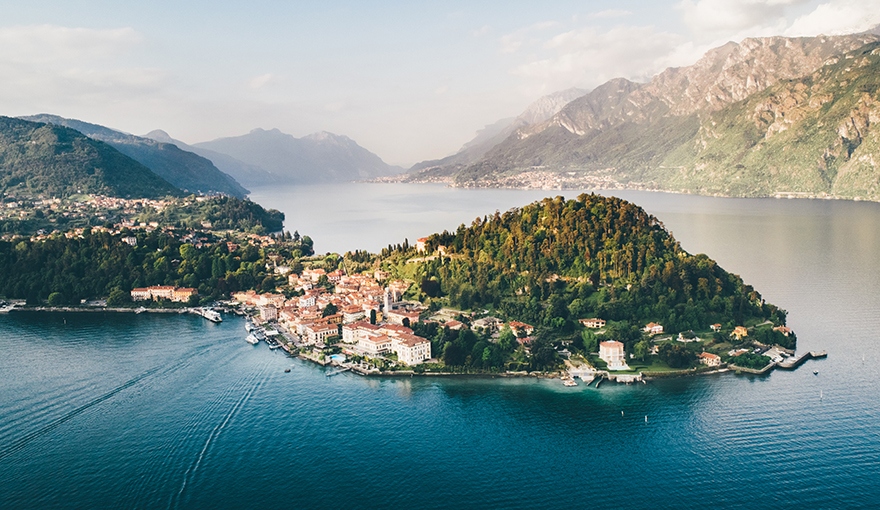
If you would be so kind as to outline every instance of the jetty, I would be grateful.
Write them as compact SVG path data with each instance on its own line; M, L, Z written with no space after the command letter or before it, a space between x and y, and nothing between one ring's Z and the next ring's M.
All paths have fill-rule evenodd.
M352 366L346 366L333 371L326 374L326 377L331 377L342 373L351 370Z
M827 357L827 351L810 351L803 354L799 357L793 359L791 358L777 364L778 368L788 370L794 370L806 361L810 359L818 359Z

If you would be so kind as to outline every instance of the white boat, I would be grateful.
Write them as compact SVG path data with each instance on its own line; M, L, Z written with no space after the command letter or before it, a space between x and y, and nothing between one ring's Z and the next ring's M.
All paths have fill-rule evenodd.
M201 309L199 314L208 320L217 323L222 322L222 318L219 313L213 310L205 308L206 309Z
M253 334L249 334L246 339L247 342L253 345L256 345L259 341L259 339Z
M7 313L11 311L15 306L15 305L8 303L4 302L0 302L0 313Z
M254 330L255 327L253 323L248 319L245 323L245 327L246 331L250 332Z

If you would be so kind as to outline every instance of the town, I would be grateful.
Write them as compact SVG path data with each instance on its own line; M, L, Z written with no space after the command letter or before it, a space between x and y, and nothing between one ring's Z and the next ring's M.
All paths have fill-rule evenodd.
M429 339L417 334L413 329L430 323L452 331L468 329L496 344L505 331L515 337L520 349L528 355L536 330L534 326L515 320L506 321L490 315L469 313L445 308L433 311L420 302L403 298L413 283L391 277L388 272L378 269L358 274L347 274L341 269L305 268L294 274L288 266L276 265L273 272L287 279L286 292L257 292L252 290L233 293L226 309L246 316L250 342L255 344L262 340L271 346L321 365L330 365L365 375L449 374ZM794 369L807 359L825 357L825 352L810 352L795 358L795 350L776 344L770 345L749 337L750 331L762 339L794 337L790 328L766 322L750 327L736 326L727 331L717 322L698 334L692 331L667 334L661 324L650 322L641 327L642 339L634 350L647 346L647 351L626 353L624 342L605 337L607 321L600 318L579 319L584 339L595 338L595 352L575 355L567 348L571 342L562 342L557 349L563 370L546 372L505 371L496 375L509 376L535 375L561 378L565 386L577 386L576 378L588 384L608 380L624 383L643 382L647 379L734 370L738 373L763 374L775 368ZM197 289L153 286L131 290L131 300L136 303L147 301L196 304L199 298ZM698 364L675 367L658 359L664 348L691 353ZM424 239L419 239L415 245L417 253L423 254Z

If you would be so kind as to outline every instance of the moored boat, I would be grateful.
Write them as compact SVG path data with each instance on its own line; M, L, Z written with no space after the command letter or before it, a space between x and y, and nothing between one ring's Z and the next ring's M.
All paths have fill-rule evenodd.
M254 334L250 334L246 337L246 341L252 345L256 345L259 341L259 340Z
M206 319L212 322L218 323L222 322L222 318L219 313L213 310L206 308L200 310L199 315L203 316Z

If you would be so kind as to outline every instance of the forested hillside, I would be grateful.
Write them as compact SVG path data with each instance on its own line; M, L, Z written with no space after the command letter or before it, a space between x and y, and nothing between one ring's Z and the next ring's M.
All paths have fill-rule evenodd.
M450 305L468 309L489 308L508 318L529 322L552 332L572 332L578 318L598 317L611 321L626 321L633 329L651 321L662 323L668 332L707 328L709 324L720 323L732 326L761 318L784 323L785 312L764 302L758 292L704 254L689 255L655 217L628 201L590 194L569 201L559 197L475 220L470 227L461 226L454 232L445 232L428 237L427 253L445 252L445 256L415 258L414 249L402 246L383 249L384 264L398 274L421 282L422 297L446 300Z
M149 233L123 234L137 236L137 246L123 242L120 235L86 229L81 237L56 234L43 241L17 240L12 242L0 241L0 294L8 298L26 299L29 303L38 304L47 299L53 304L78 304L80 299L110 297L117 301L126 301L132 288L154 285L170 285L197 288L202 296L218 298L233 291L251 289L274 290L275 280L267 277L265 252L251 245L244 245L231 252L223 239L208 239L202 248L186 243L169 234L156 231ZM307 242L300 245L301 253L311 254L311 246Z
M120 197L145 198L156 198L169 195L180 196L182 192L141 164L124 155L105 143L91 139L72 129L0 116L0 192L10 192L18 196L30 196L65 197L79 193L99 194Z

